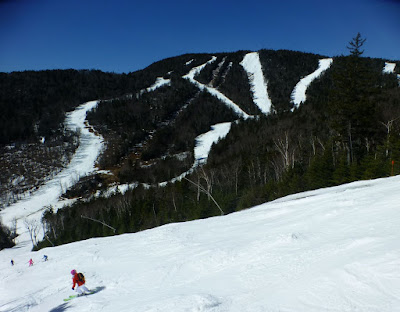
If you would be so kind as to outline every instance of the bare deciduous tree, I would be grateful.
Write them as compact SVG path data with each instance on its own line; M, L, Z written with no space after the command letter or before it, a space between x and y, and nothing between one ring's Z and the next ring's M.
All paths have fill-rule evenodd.
M38 243L37 236L39 232L39 225L37 220L33 219L25 219L24 222L24 224L29 233L33 247L35 247L37 244Z
M199 191L204 193L208 195L211 200L213 201L220 211L222 216L224 213L221 207L220 206L211 194L199 183L194 182L191 180L185 177L183 178L186 180L197 187Z

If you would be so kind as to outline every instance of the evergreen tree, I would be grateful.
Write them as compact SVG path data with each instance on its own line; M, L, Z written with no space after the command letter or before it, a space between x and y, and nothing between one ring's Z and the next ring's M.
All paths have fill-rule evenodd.
M369 150L374 137L377 126L376 108L371 96L376 92L376 85L377 77L367 60L360 57L363 53L362 47L365 41L359 33L349 44L348 48L351 56L338 58L333 76L333 86L330 99L330 104L331 126L337 135L337 140L341 142L347 151L347 163L350 164L359 161Z

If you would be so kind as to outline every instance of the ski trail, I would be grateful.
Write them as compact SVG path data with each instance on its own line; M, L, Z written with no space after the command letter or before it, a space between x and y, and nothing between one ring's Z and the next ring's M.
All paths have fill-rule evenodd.
M247 73L249 79L254 102L263 114L268 114L271 112L272 104L271 100L268 95L267 88L267 83L264 77L260 61L258 52L253 52L245 55L240 65L242 65L244 69Z
M193 165L189 170L174 178L168 181L162 182L157 185L161 186L161 187L165 186L169 183L174 183L181 180L188 175L194 172L195 168L201 165L206 163L212 146L213 144L226 137L230 130L232 122L225 122L217 124L211 126L211 130L196 137L196 145L194 149L194 155L195 161Z
M385 62L385 66L383 70L384 75L385 74L388 74L395 73L395 71L396 63ZM398 84L400 88L400 74L397 74Z
M314 80L318 78L325 71L330 67L333 60L332 58L328 58L324 59L320 59L318 68L312 73L305 77L300 80L295 87L293 91L291 97L293 105L294 103L294 108L292 108L292 111L302 103L305 102L306 98L306 91L309 86L312 82Z
M140 92L143 93L146 91L149 92L156 90L156 89L161 87L165 85L170 85L171 83L170 79L165 79L162 77L157 77L157 78L154 84L151 86L145 89L145 91L143 90Z
M17 239L17 243L24 241L29 240L27 233L22 232L26 230L22 220L27 218L40 221L44 208L50 205L54 206L60 204L59 198L64 192L68 188L78 181L79 178L97 170L95 163L98 156L103 147L103 138L94 131L91 127L86 124L86 113L98 105L98 101L93 101L82 104L72 112L67 113L66 120L66 127L70 130L78 130L80 133L80 144L73 157L69 165L52 179L46 183L36 192L22 200L5 208L0 214L4 224L11 227L14 219L20 220L17 223L17 232L25 235L20 235Z
M394 70L396 66L396 63L385 62L385 66L383 70L383 73L394 73Z
M225 122L211 126L211 130L203 134L199 135L196 139L196 145L194 150L195 162L196 166L200 164L206 163L209 153L213 144L218 142L221 139L225 137L229 133L231 126L231 122Z
M194 79L194 76L198 73L207 65L213 62L217 59L214 55L209 61L203 64L198 66L191 69L188 74L184 75L183 78L187 79L192 83L196 85L200 90L205 90L209 92L211 94L216 97L226 105L231 108L240 116L245 119L252 117L246 113L235 103L215 88L207 86L201 83Z

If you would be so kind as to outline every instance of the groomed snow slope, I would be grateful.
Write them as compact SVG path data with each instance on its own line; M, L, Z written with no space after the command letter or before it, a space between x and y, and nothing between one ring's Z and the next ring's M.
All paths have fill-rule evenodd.
M331 65L334 59L330 58L325 58L327 59L323 59L319 60L319 65L317 69L312 73L303 78L298 82L293 91L291 97L295 107L297 107L306 100L306 91L310 84L316 79L321 76L322 73L328 69Z
M80 311L120 311L152 312L159 311L227 311L231 312L278 311L338 312L349 311L400 311L400 241L399 176L391 178L366 181L293 195L244 211L224 216L184 223L167 225L140 233L93 239L33 252L22 246L0 252L0 311ZM85 273L88 288L102 287L99 293L64 303L62 299L72 294L69 271L74 268ZM48 262L39 261L45 253L50 257ZM32 257L35 262L34 266L28 267L27 261ZM12 257L16 264L12 267L9 262Z
M247 73L249 79L254 102L261 111L263 113L268 115L271 111L272 103L268 95L267 88L267 83L264 77L260 61L258 52L253 52L245 55L241 63L240 63L243 67Z

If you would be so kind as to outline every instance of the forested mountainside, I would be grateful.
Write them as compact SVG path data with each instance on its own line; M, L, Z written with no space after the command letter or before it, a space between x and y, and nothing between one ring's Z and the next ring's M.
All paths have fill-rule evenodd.
M7 135L8 123L1 123L4 148L36 142L42 137L62 135L62 115L82 101L102 99L94 110L87 115L88 121L105 140L106 146L97 163L101 173L83 178L63 196L81 199L71 206L61 209L56 214L50 206L42 218L49 239L40 243L40 247L74 241L91 237L138 231L171 222L191 220L239 210L292 193L359 180L398 174L400 170L400 112L399 61L389 61L396 66L392 72L384 72L386 60L363 58L357 45L348 56L334 57L330 66L307 87L306 100L298 105L294 103L293 92L299 82L318 69L321 60L328 57L304 52L263 50L256 53L267 92L272 106L268 112L263 111L257 103L256 81L257 71L251 72L242 62L249 51L212 54L186 54L157 62L140 71L124 75L87 71L54 71L2 74L0 103L10 115L31 126L17 135ZM194 148L198 136L209 131L211 126L225 122L231 123L228 135L213 146L205 165L193 167L195 161ZM103 196L110 185L129 184L137 186L122 194ZM173 183L164 183L186 172L188 176ZM47 114L54 114L54 122L46 122ZM93 222L81 215L104 222ZM71 133L67 141L75 142ZM30 102L25 113L24 102ZM2 181L3 186L11 181Z

